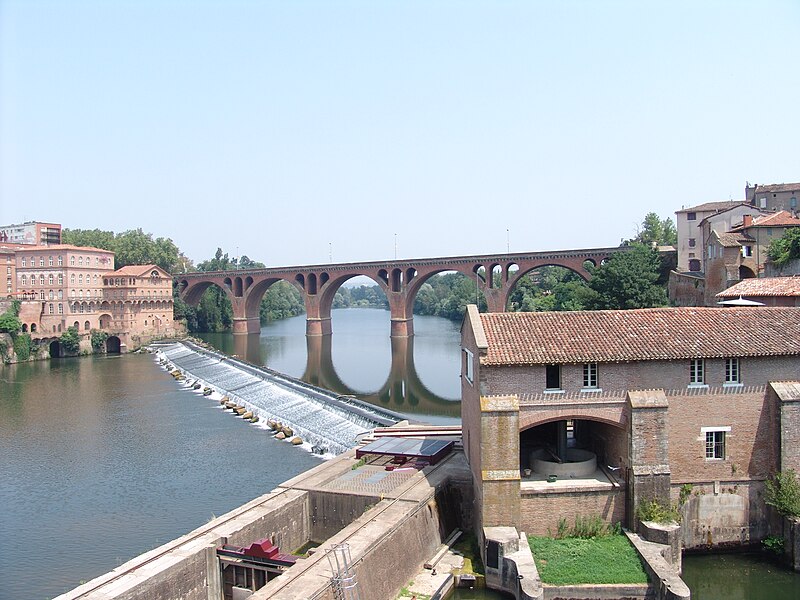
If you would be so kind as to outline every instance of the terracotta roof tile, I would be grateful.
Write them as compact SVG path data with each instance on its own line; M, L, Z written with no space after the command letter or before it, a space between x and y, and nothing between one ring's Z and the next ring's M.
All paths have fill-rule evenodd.
M800 296L800 276L784 277L756 278L745 279L716 295L719 298L735 298L741 296L784 296L789 297Z
M800 354L800 308L723 308L679 307L617 311L506 313L481 314L480 318L488 341L487 355L481 357L481 363L487 365L513 365L554 364L758 356Z
M128 265L120 268L108 274L111 275L143 276L145 274L154 269L169 276L168 273L156 265L152 264L146 265Z
M730 200L726 201L708 202L703 204L678 210L676 213L696 212L720 212L741 205L747 205L748 203L743 200L738 200L736 201Z
M723 247L736 247L741 245L755 242L754 238L742 232L715 232L714 233Z
M786 211L779 211L771 214L754 217L752 224L748 227L775 227L800 226L800 219L796 218ZM731 229L733 231L738 231L746 228L741 224L739 224Z
M800 191L800 183L784 183L780 184L756 185L755 188L755 193L764 192L775 192L796 191Z

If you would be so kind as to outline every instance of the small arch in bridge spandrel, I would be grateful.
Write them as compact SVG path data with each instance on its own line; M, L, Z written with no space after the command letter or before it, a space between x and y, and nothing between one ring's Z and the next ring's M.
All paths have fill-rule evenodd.
M304 290L306 289L305 286L305 278L303 274L298 274L295 276L295 280L300 287Z
M490 272L490 276L489 287L494 289L501 287L503 283L502 274L502 269L501 265L495 263L491 265Z
M244 281L244 291L247 291L252 285L254 281L252 277L253 276L247 276Z
M320 276L319 281L319 286L322 287L326 283L329 281L330 277L328 273L327 272L323 272Z
M378 276L388 287L389 283L388 272L384 269L380 269L378 272Z
M233 284L232 279L229 277L225 277L223 281L224 286L230 291L231 289L232 291Z
M401 269L396 268L392 270L391 283L390 288L392 292L400 292L402 288L403 280L403 274Z
M317 278L316 274L312 273L308 275L307 282L308 286L307 291L309 295L316 295L318 290L317 282Z
M600 265L602 266L606 265L609 261L611 257L606 257L601 260Z
M597 262L593 259L590 258L583 261L583 268L589 271L597 266Z
M516 276L520 268L518 264L513 262L506 264L505 269L505 281L508 282L512 278Z
M411 282L417 275L417 271L415 268L411 267L411 268L406 269L406 275L405 280L407 284Z
M187 280L183 279L178 284L179 293L183 293L189 285Z
M481 281L486 282L486 269L484 265L478 264L473 267L472 271Z
M235 297L243 297L243 281L241 277L237 276L233 282L233 287L232 292Z

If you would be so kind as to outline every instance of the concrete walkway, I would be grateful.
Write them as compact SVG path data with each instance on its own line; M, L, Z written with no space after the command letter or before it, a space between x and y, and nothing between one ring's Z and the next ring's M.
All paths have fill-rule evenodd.
M445 592L446 584L453 581L452 572L463 567L464 557L449 549L438 563L434 570L424 569L420 571L398 597L398 600L415 598L419 600L431 598L439 591Z

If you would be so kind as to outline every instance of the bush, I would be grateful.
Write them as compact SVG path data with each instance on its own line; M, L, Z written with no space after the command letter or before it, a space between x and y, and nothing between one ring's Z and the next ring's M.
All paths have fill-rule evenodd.
M653 500L641 500L636 509L636 515L639 520L644 521L650 521L663 524L680 521L680 512L676 506L670 505L665 505L654 498Z
M15 353L16 353L18 361L26 361L30 358L32 346L32 341L30 335L26 334L20 334L14 338L13 344Z
M77 328L71 325L60 337L60 341L65 351L71 353L78 353L80 346L80 337Z
M557 530L554 536L548 529L549 536L555 539L564 539L573 538L590 539L619 534L621 530L619 523L609 525L599 516L587 517L576 515L574 527L570 528L565 518L560 518L557 526Z
M92 329L91 332L91 345L94 350L97 351L101 350L109 335L108 333L100 330Z
M8 333L15 336L21 329L22 325L20 320L12 309L0 314L0 333Z
M795 472L790 469L785 471L776 473L772 481L768 480L766 483L766 495L765 500L766 504L775 507L781 515L797 517L800 516L800 482L798 482Z
M766 550L770 552L778 555L782 555L784 551L785 542L784 538L778 536L770 535L765 538L762 542L762 544Z

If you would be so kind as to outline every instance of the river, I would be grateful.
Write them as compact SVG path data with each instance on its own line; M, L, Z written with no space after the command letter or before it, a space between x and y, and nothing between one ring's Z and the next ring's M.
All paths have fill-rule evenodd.
M146 353L126 356L59 359L0 367L0 540L0 600L51 598L113 568L131 558L183 534L265 492L294 475L318 464L319 458L270 437L261 429L222 411L217 403L180 387ZM222 350L318 384L323 384L407 414L412 419L437 423L459 422L459 324L433 317L415 317L416 335L409 341L389 340L389 311L365 309L334 310L332 337L306 339L304 316L268 324L258 336L206 335L202 337ZM764 582L740 594L727 574L714 586L706 573L748 572L747 581L774 581L774 567L732 565L704 557L686 557L687 577L700 598L773 598ZM797 594L798 576L784 571L780 586Z

